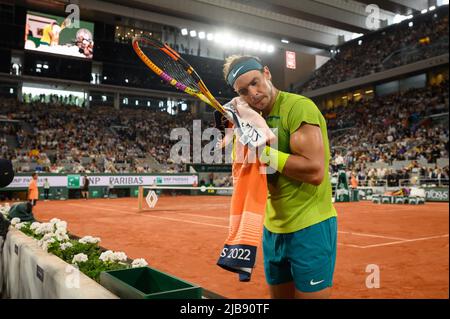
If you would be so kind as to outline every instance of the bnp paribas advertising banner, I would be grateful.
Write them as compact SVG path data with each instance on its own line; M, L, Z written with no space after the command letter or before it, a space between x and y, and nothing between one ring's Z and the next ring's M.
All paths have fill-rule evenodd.
M198 185L198 175L89 175L88 178L90 182L88 186L99 187L104 187L111 186L118 187L123 186L125 187L147 185L164 185L168 186L173 185L187 186ZM81 188L83 186L85 177L82 175L74 175L58 176L38 176L38 186L43 188L46 178L51 187ZM16 176L13 181L7 188L27 188L31 180L31 176Z
M433 188L425 188L426 197L426 201L437 201L448 202L449 200L449 188L441 187L435 187Z

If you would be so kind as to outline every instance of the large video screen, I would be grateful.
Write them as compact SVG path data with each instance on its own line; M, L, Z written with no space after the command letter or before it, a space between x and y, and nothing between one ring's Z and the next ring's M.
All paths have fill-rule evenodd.
M94 29L94 24L80 20L78 24L72 23L72 19L46 14L28 11L26 19L25 34L25 49L77 57L81 58L92 59L94 43L93 41Z

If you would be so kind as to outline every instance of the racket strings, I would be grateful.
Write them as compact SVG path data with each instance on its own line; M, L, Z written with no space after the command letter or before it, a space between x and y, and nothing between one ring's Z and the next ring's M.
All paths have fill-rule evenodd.
M178 62L174 60L162 51L159 49L152 47L145 46L140 48L147 57L165 73L176 80L178 82L200 93L200 89L198 84L182 65Z

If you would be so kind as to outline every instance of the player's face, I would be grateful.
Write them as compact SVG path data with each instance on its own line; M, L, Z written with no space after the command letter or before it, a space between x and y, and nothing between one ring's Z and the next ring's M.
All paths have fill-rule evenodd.
M253 70L243 74L235 81L234 88L241 98L242 98L254 109L260 111L270 111L274 103L275 89L271 82L271 75L268 68L265 66L263 71Z

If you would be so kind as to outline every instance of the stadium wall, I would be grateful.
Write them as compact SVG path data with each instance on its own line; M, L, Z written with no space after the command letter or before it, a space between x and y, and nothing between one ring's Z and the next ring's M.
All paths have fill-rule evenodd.
M162 186L189 186L198 185L198 174L189 173L169 174L87 174L90 182L89 189L89 194L90 198L102 198L112 193L118 197L137 197L139 186L153 185ZM50 184L49 199L72 199L81 198L81 191L84 181L84 174L75 174L39 174L38 180L39 198L41 200L45 199L44 186L45 179L47 178ZM0 198L3 196L12 199L16 199L25 200L29 182L31 179L31 174L17 174L11 184L5 188L0 188Z

